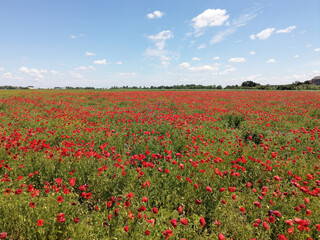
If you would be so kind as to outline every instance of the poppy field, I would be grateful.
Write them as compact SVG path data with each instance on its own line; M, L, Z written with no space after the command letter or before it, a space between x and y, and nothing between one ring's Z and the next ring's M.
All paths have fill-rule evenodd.
M215 240L234 239L272 239L285 240L320 239L320 127L320 92L258 91L140 91L14 90L0 92L0 239L210 239Z

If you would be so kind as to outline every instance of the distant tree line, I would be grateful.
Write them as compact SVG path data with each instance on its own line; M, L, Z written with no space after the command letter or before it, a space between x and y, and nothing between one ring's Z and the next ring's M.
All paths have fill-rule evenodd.
M173 89L179 89L183 90L192 89L200 89L198 90L205 89L235 89L239 90L243 89L272 90L320 90L320 86L314 84L310 81L301 82L297 81L290 84L280 85L262 85L258 83L251 81L246 81L239 85L228 85L224 88L220 85L209 85L193 84L179 85L167 86L163 85L159 86L142 87L140 86L138 87L134 86L130 87L128 86L124 86L120 87L116 86L109 88L113 90L120 89L151 89L158 90L164 89L168 90ZM109 89L107 88L83 87L74 87L68 86L64 89L72 90L78 90L82 89L87 90L91 90L95 89L100 90ZM0 86L0 89L30 89L30 87L12 86ZM56 87L53 89L63 89L62 87Z
M165 85L158 86L144 87L146 86L140 87L142 86L138 87L134 86L132 87L126 86L120 87L116 87L118 86L111 87L111 89L222 89L222 87L221 85L215 86L217 85L207 85L209 86L201 85L192 84L188 84L186 85L182 85L164 86Z
M241 86L235 85L229 85L224 88L227 89L249 89L268 90L320 90L320 86L313 84L309 81L302 82L298 81L296 81L290 84L278 85L272 85L266 84L268 85L262 85L258 83L256 83L252 81L246 81L242 83Z
M14 86L0 86L0 89L30 89L28 87Z
M320 90L320 86L314 85L313 83L312 85L310 81L301 82L297 81L291 84L281 85L268 85L270 84L264 85L251 81L246 81L239 85L227 85L224 89L246 89L269 90ZM188 84L186 85L160 86L142 87L138 87L132 86L134 87L125 86L119 87L115 86L110 88L111 89L170 89L223 89L221 85L212 85Z

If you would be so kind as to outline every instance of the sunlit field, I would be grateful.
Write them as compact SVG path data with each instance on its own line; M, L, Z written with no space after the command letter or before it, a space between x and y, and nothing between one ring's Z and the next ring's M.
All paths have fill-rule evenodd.
M214 240L233 239L274 239L285 240L320 239L320 128L320 92L256 91L79 91L75 90L43 91L36 90L22 91L0 91L0 239L210 239Z

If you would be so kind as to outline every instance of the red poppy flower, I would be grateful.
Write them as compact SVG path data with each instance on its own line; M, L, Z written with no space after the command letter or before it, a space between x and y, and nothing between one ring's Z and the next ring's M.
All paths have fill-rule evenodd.
M76 185L75 184L75 178L71 178L69 181L69 184L72 186Z
M203 228L204 227L206 223L204 218L202 216L200 219L200 224Z
M172 219L171 222L171 223L174 228L176 228L177 224L177 220L176 219Z
M3 239L7 237L7 233L5 232L1 233L0 234L0 239Z
M155 206L153 209L153 213L157 214L158 212L158 210Z
M183 218L179 221L183 224L186 225L188 225L188 223L187 219Z
M61 203L63 202L63 197L61 196L60 195L57 199L58 202Z
M221 233L220 233L218 237L219 239L220 240L225 240L226 239L224 235Z
M37 222L37 226L42 226L43 224L43 220L41 219L40 218Z
M61 223L65 222L66 218L65 220L65 215L63 213L59 213L57 217L57 220Z
M278 236L278 240L287 240L286 236L285 235L279 234Z

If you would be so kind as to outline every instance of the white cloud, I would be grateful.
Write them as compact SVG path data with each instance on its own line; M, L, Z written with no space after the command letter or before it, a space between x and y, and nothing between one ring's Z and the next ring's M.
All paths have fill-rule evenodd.
M225 30L220 32L219 32L211 39L210 44L215 44L219 42L223 41L229 36L233 34L237 31L237 29L244 26L248 24L248 22L255 18L257 16L256 11L260 10L259 9L258 7L257 9L255 9L249 13L242 14L238 17L233 20L231 24L227 25L230 27Z
M155 11L151 13L147 14L147 18L152 19L160 18L164 16L165 14L165 13L158 10Z
M50 73L56 76L59 76L62 77L66 75L58 71L54 70L50 70Z
M73 70L79 71L94 70L96 69L92 66L90 66L84 67L86 66L81 66L76 68Z
M191 66L188 62L184 62L180 64L179 63L179 67L188 69L189 71L194 72L199 72L218 71L218 67L217 67L213 65L203 65L195 67L191 67Z
M206 48L206 44L202 44L198 46L197 49L200 49L198 50Z
M137 73L133 72L122 72L117 74L120 76L125 77L132 77L137 76Z
M198 57L193 57L192 60L195 61L199 61L202 60Z
M150 47L145 50L144 55L150 57L156 57L161 59L163 67L168 65L170 60L172 58L167 56L168 54L171 55L173 54L165 50L166 42L167 40L172 38L174 37L173 33L169 30L166 30L154 35L147 36L147 38L153 41L155 45L154 49Z
M40 70L33 68L29 68L22 66L24 67L20 67L19 71L21 72L29 75L36 78L37 79L42 79L45 77L41 74L45 73L49 72L48 71L44 69L40 69Z
M147 48L144 53L145 56L152 57L161 57L164 53L165 55L165 51L164 50L160 50L155 48Z
M265 62L267 63L276 63L275 59L270 59Z
M192 22L194 29L198 30L207 27L220 26L224 24L229 18L229 15L227 15L227 11L224 9L207 9L196 17L192 19Z
M222 31L217 34L211 39L210 44L214 44L222 41L226 39L226 37L227 37L232 34L236 31L236 28L234 27L230 27L232 28L229 28L224 31Z
M161 65L165 67L166 67L171 64L170 63L169 61L161 61Z
M230 57L229 62L237 63L241 63L246 62L246 59L244 58L237 57L235 58L231 58Z
M249 37L251 38L249 39L255 40L256 39L256 35L255 34L251 34Z
M3 78L7 79L11 79L13 77L12 73L8 72L7 72L3 74L2 77Z
M250 50L249 55L255 55L257 53L253 51L251 51Z
M236 68L232 67L234 68L229 68L224 70L224 71L218 73L221 75L225 75L231 72L233 72L237 70L237 68Z
M190 64L188 62L184 62L180 64L179 63L179 67L188 68L190 67Z
M277 29L273 28L268 28L263 30L257 34L253 34L249 36L251 38L249 39L255 40L257 38L261 40L263 40L267 39L274 33L289 33L295 29L296 29L296 26L289 26L289 27L275 31Z
M95 56L96 54L97 53L87 52L84 54L87 56Z
M148 36L149 39L157 41L161 41L166 40L174 37L173 36L173 35L171 31L170 30L166 30L164 31L163 31L157 34Z
M274 33L275 29L276 28L269 28L262 30L262 31L255 35L250 35L250 39L254 40L255 39L257 38L261 40L264 40L268 38Z
M317 48L313 50L316 52L320 52L320 48Z
M218 71L218 68L213 66L207 65L203 65L201 66L195 67L191 67L188 69L192 72L199 72L214 71Z
M167 31L163 31L157 34L148 36L148 40L149 39L155 42L156 47L160 50L164 49L166 40L170 39L174 37L172 32L169 30L165 30Z
M69 71L68 72L68 73L71 77L80 79L83 78L85 77L81 74L77 72Z
M70 37L71 39L75 39L80 37L84 37L84 34L81 34L77 35L71 35Z
M122 65L122 61L119 61L115 62L115 64L120 65Z
M214 57L213 56L212 60L219 60L221 58L218 56Z
M289 33L295 29L296 29L296 26L290 26L284 29L278 30L277 29L276 33Z
M261 74L257 74L249 76L248 75L247 79L252 81L261 76Z
M294 58L299 58L299 55L295 55Z
M106 59L101 59L103 60L98 60L94 61L94 64L101 65L106 65L107 64Z
M4 71L4 68L0 68L0 71Z

